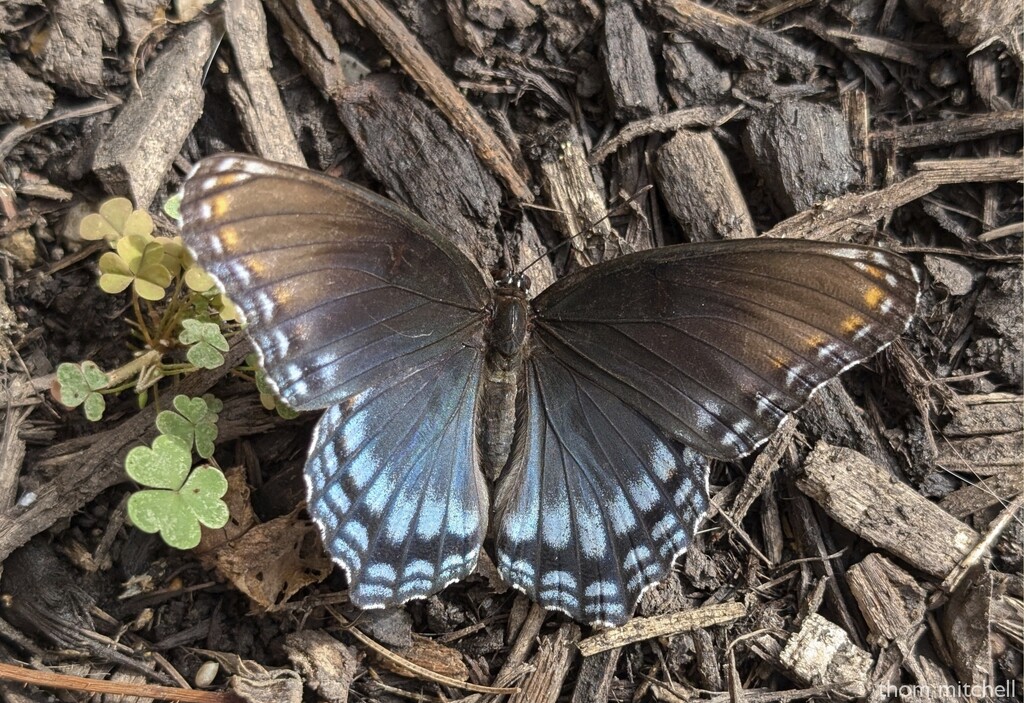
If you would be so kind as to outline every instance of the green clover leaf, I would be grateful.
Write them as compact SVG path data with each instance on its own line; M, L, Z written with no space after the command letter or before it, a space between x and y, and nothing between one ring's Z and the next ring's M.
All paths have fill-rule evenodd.
M84 240L99 240L104 239L113 244L123 237L131 235L150 235L154 228L152 219L146 210L135 210L130 200L122 197L108 199L99 209L99 213L90 214L83 219L79 226L79 232Z
M183 196L184 195L180 192L173 195L166 200L162 208L164 214L173 220L179 221L181 220L180 207Z
M184 484L192 464L191 445L180 438L172 435L162 434L154 439L152 447L138 446L129 451L125 460L126 471L132 479L143 485L155 488L177 490Z
M112 294L120 293L131 284L137 296L152 301L161 300L172 279L171 273L164 264L165 254L163 243L146 234L131 234L123 237L117 241L116 252L108 252L101 257L99 263L101 274L99 283L102 290Z
M189 549L198 545L201 538L200 524L215 529L225 526L230 516L227 506L222 499L228 488L227 480L220 471L211 466L205 465L195 468L178 490L142 490L130 496L127 505L128 515L137 527L147 533L160 533L162 538L168 545L180 549Z
M59 364L57 371L57 400L71 409L82 405L85 416L92 421L99 421L105 409L105 400L99 392L109 384L109 377L92 361L85 361L80 365L69 363Z
M184 395L177 395L172 402L177 412L168 410L159 413L156 420L156 425L163 434L179 438L189 446L194 443L198 454L204 458L210 458L214 451L214 441L219 433L216 425L217 415L212 409L205 398L190 398Z
M211 369L219 367L225 361L222 352L226 352L229 348L229 344L216 323L210 322L202 322L192 319L186 319L182 321L183 330L179 336L179 341L188 346L187 357L190 363L197 367Z

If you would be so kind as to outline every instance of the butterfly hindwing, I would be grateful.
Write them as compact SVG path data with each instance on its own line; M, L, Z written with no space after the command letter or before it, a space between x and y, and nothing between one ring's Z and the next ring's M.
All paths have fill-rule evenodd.
M349 574L351 602L361 607L381 607L429 595L466 576L474 569L489 518L487 491L476 462L477 448L473 427L483 358L476 350L466 347L379 389L369 389L328 410L319 422L306 469L310 512L320 526L326 547Z
M612 394L540 349L528 360L514 450L495 498L497 563L504 577L545 607L560 610L585 623L620 624L630 617L644 589L666 578L675 558L690 545L695 529L708 509L708 466L706 458L669 440L652 423Z
M915 270L906 259L872 247L763 239L667 247L617 259L563 278L536 298L533 344L548 349L571 368L602 385L686 445L714 458L733 459L746 455L764 442L786 416L803 405L817 387L883 348L905 329L916 306L918 287Z
M301 169L241 155L225 155L204 160L186 183L182 204L183 238L206 270L217 279L245 315L251 337L261 353L263 364L282 398L296 410L324 409L405 369L421 365L459 345L482 327L490 297L488 285L474 264L428 224L390 202L355 185Z

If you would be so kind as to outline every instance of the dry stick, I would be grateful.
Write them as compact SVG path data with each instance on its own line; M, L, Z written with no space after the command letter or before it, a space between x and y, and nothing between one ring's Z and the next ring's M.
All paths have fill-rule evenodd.
M175 688L155 685L125 683L38 671L10 664L0 663L0 679L49 688L90 693L99 693L174 701L185 703L239 703L241 699L232 693Z
M1024 506L1024 494L1017 496L989 526L987 532L979 542L949 574L943 581L941 585L941 590L946 593L952 593L960 584L971 568L979 562L988 552L1012 520L1016 519L1017 512Z
M768 237L803 238L817 240L830 240L849 227L852 219L873 220L883 217L897 208L924 196L941 186L960 183L1012 181L1024 178L1024 162L1018 157L990 157L974 159L926 160L915 163L918 173L882 189L862 194L850 194L827 200L813 208L797 214L781 222L766 233Z
M523 202L532 202L534 198L524 176L517 171L506 148L496 134L419 43L417 39L392 12L377 0L336 0L354 19L370 29L387 49L449 119L457 131L471 143L480 159L504 181L516 199Z
M652 133L673 131L693 127L717 127L733 119L747 108L741 107L731 107L718 106L686 108L629 123L617 134L596 148L589 158L590 164L600 164L610 155L633 140Z
M375 653L399 667L412 673L422 680L434 682L443 685L479 693L490 694L514 694L520 692L518 688L491 687L458 680L435 672L416 664L384 647L360 631L354 624L328 605L327 609L344 628L346 632L350 634Z
M987 138L1012 133L1020 133L1024 125L1024 110L1007 110L952 119L901 126L889 130L874 132L869 136L876 146L891 146L897 149L907 149L960 143L966 141Z
M634 618L622 626L606 630L583 640L578 645L584 656L589 656L599 652L651 638L673 635L684 631L726 623L746 616L746 608L742 603L734 602L708 605L695 610L675 612L659 616Z

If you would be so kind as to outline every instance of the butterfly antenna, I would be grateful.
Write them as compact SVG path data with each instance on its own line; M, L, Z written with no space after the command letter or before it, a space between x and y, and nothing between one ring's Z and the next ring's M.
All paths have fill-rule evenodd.
M623 208L639 198L654 187L651 185L646 185L637 191L624 201L613 208L606 214L588 225L580 231L556 245L546 250L538 256L522 269L524 273L530 268L541 260L564 246L571 243L573 239L589 234L598 225L617 213Z

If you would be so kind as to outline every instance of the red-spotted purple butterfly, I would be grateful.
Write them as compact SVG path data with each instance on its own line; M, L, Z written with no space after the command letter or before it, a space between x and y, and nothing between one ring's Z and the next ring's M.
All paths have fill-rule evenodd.
M624 256L564 277L530 301L526 276L507 276L493 284L442 232L405 209L356 185L304 170L238 154L204 159L185 184L182 211L184 241L245 314L250 335L281 398L296 410L323 410L305 468L309 509L332 556L348 572L351 602L367 609L429 596L472 572L486 536L493 536L496 563L504 579L539 603L586 623L620 624L630 617L643 590L665 578L708 509L708 457L732 461L755 450L824 383L885 347L905 329L915 310L919 288L913 266L901 256L867 246L765 239L671 246ZM502 427L501 403L515 402L514 431Z

